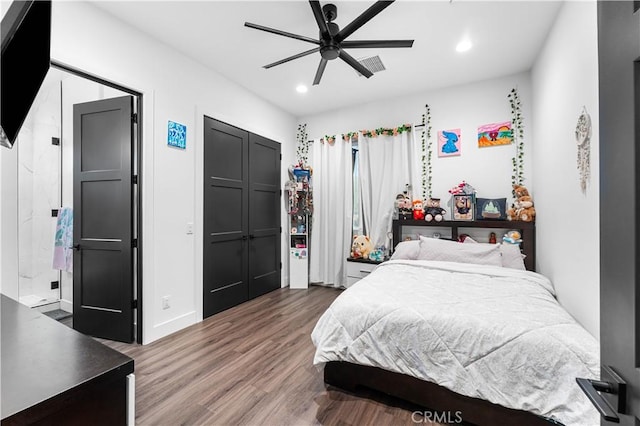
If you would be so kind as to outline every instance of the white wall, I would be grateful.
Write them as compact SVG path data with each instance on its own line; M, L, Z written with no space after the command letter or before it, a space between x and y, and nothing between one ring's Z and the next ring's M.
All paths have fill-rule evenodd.
M202 65L135 30L85 2L53 2L51 55L54 60L143 93L142 189L143 207L142 245L143 249L143 280L144 344L202 320L202 181L203 177L202 150L202 113L282 143L283 161L282 177L286 179L286 167L294 160L296 123L295 118ZM187 150L181 151L166 146L168 119L187 125ZM10 209L15 200L14 194L5 194L3 186L3 207ZM161 310L161 297L171 295L171 309ZM186 235L187 222L195 222L194 235ZM287 246L283 235L283 260L286 261ZM3 250L12 249L2 238Z
M533 197L537 208L537 258L539 269L554 282L560 303L591 333L599 339L599 174L598 170L599 144L597 28L597 10L595 1L565 2L532 71L533 103L533 129L536 136L533 150L534 184L537 190ZM579 176L576 166L577 150L574 130L583 106L588 110L593 126L591 144L591 177L586 194L582 194L579 185ZM623 206L610 206L614 210Z
M533 139L531 121L531 86L529 73L520 73L515 75L459 86L418 93L408 96L382 100L313 116L301 117L300 122L307 123L307 130L310 138L314 139L329 135L338 135L352 131L382 127L395 127L404 123L419 124L427 103L431 109L433 153L433 197L441 197L443 205L449 198L449 189L464 180L475 187L478 196L490 198L506 197L511 200L512 158L515 152L515 145L481 148L477 147L477 128L485 124L511 120L511 111L507 97L512 88L517 87L522 103L525 132L525 183L533 192L531 158L531 143ZM461 128L461 157L438 158L435 148L437 144L437 131ZM415 137L418 151L420 147L421 128ZM420 198L420 187L415 187L414 198ZM421 169L418 164L418 176Z

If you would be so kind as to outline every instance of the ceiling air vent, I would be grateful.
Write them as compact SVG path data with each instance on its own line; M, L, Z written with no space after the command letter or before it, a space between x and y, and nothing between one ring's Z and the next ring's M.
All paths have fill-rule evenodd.
M386 70L386 69L379 56L377 55L375 56L358 59L358 62L361 64L373 73L375 73ZM356 71L359 76L362 76L362 74Z

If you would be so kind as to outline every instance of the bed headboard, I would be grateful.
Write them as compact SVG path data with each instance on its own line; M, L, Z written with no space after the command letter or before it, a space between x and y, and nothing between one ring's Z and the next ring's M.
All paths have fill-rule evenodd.
M393 247L395 248L398 243L404 240L406 236L411 236L415 240L417 234L428 236L438 233L444 237L450 238L456 240L460 234L469 234L473 238L479 242L488 242L488 236L490 232L495 232L499 243L504 235L508 230L517 230L521 233L523 242L520 245L522 252L526 255L524 262L527 270L535 271L535 250L536 246L535 239L535 222L510 221L498 220L470 221L453 221L429 222L422 220L404 220L398 219L393 221ZM486 238L477 238L478 233L485 232L487 236ZM415 228L427 228L427 229L415 231Z

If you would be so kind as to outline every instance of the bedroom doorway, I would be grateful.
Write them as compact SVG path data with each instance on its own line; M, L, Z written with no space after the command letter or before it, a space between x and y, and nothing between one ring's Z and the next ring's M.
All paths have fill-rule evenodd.
M128 342L142 342L142 296L140 231L141 227L141 195L138 184L141 167L141 127L136 123L141 115L142 97L140 93L52 61L50 68L19 135L20 143L16 144L17 192L18 205L16 216L17 274L19 278L16 291L20 302L86 334ZM82 125L84 136L94 125L94 133L113 136L115 125L103 119L118 110L112 103L112 99L123 99L128 106L125 123L128 144L98 143L84 152L75 152L77 146L74 128L74 105L100 105L104 113L101 119L97 109L86 116L92 119ZM125 297L102 292L97 282L109 281L109 288L113 288L115 265L104 258L96 263L96 256L101 250L112 258L117 255L113 247L116 239L129 240L122 249L124 262L117 268L123 272L120 288L126 288ZM106 208L115 205L114 199L108 206L96 207L96 200L103 201L107 198L109 182L114 181L113 171L126 163L121 172L125 196L121 203L128 204L127 213L105 215ZM83 200L93 206L93 229L100 228L99 232L80 242L72 240L74 212L78 214L77 219L88 217L82 204ZM103 188L93 188L93 197L84 197L92 184L86 180L77 185L73 183L80 174L74 172L74 159L83 161L77 167L85 172L88 168L101 169L92 174L103 181L95 184ZM85 311L102 314L98 322L120 330L109 335L87 327ZM109 220L128 231L131 237L122 237L105 234ZM74 283L83 276L84 293L74 294ZM120 310L126 320L105 319L103 314L112 314ZM85 285L87 275L101 278L92 285ZM110 161L115 164L115 157L119 167L106 167L98 162ZM79 236L86 226L78 223L75 227ZM62 224L71 230L62 239ZM106 298L107 303L95 303L97 298ZM95 127L99 121L103 122L101 127Z

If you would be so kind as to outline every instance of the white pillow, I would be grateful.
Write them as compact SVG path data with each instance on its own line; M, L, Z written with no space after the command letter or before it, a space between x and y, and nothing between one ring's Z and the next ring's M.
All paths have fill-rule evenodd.
M432 238L420 237L420 250L418 256L418 260L432 260L479 264L495 266L502 266L502 262L499 245L487 244L463 244L458 242Z
M503 267L521 270L527 270L523 260L526 256L521 253L519 244L502 243L498 245L501 247L502 263Z
M521 270L527 270L523 260L526 256L520 252L520 248L518 244L503 243L497 244L487 244L490 245L500 245L501 261L503 267ZM478 244L482 244L484 243L479 243L471 238L472 237L467 237L464 241L464 243Z
M390 260L400 259L417 260L420 248L420 240L409 240L407 241L403 241L397 244L391 257Z

